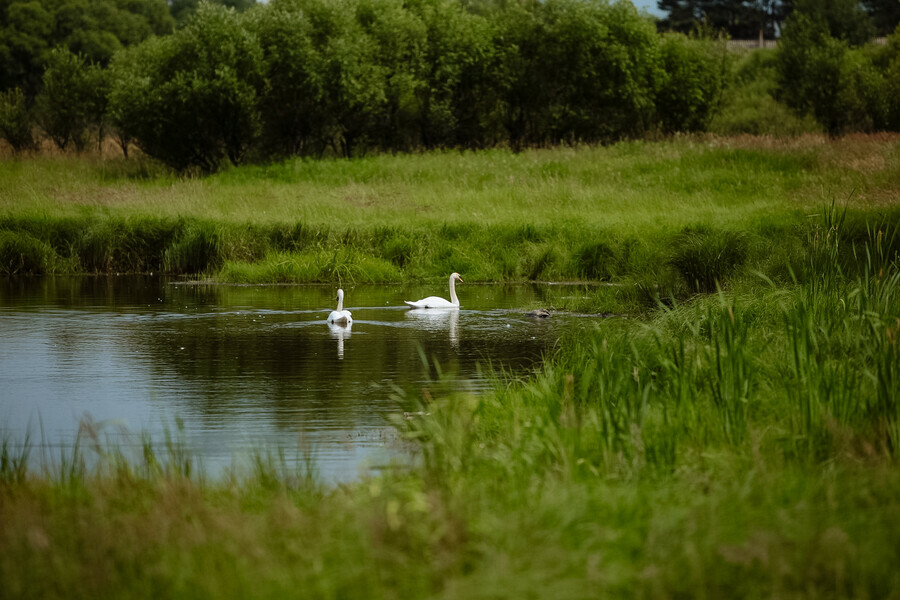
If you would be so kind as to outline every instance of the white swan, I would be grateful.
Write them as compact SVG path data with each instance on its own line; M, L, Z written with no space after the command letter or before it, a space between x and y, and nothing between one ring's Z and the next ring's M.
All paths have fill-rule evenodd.
M329 324L333 324L347 326L352 323L351 311L343 310L343 303L344 293L342 289L338 289L336 298L337 302L337 308L329 314L326 320Z
M415 308L459 308L460 304L455 291L455 281L464 282L460 275L454 272L450 276L449 281L450 297L450 301L440 297L435 296L431 296L418 301L403 301L408 305Z

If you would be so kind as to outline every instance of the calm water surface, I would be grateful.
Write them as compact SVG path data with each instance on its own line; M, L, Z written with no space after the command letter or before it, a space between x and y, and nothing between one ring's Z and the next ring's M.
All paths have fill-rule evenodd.
M33 441L47 448L72 449L82 421L90 420L103 439L125 447L140 447L141 433L161 442L167 432L176 432L209 474L238 463L261 449L282 448L288 457L309 456L320 476L331 481L350 479L405 455L388 419L403 412L394 387L416 390L435 375L423 366L422 353L454 376L458 386L477 391L485 385L477 366L488 362L520 373L534 369L566 328L583 326L585 320L558 315L541 321L523 316L524 309L539 303L548 286L459 285L460 311L411 311L401 302L435 294L447 296L446 284L362 286L345 285L345 307L354 313L351 329L330 326L323 321L334 305L335 288L328 286L241 286L180 284L153 277L0 279L0 437L21 441L29 430Z

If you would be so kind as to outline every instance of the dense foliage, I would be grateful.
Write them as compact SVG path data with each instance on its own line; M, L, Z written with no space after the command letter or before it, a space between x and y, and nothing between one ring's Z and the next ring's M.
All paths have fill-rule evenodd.
M780 34L786 20L795 12L817 12L828 15L829 20L862 39L872 34L885 35L892 33L900 22L900 4L894 0L658 0L657 7L667 15L657 23L662 31L676 31L688 33L700 28L723 33L735 39L755 39L761 34L767 39L775 38Z
M515 148L546 144L612 141L658 131L702 130L718 101L724 70L724 48L673 37L658 38L652 24L627 3L572 0L520 3L470 10L452 0L382 1L277 0L240 14L216 6L201 7L189 25L169 36L118 54L112 66L111 111L115 124L147 153L178 169L216 170L226 159L234 164L249 156L265 158L298 154L355 156L371 150L398 151L449 146L480 147L507 144Z
M167 37L154 39L118 55L113 63L109 111L117 128L136 141L144 151L179 170L195 167L211 172L226 158L235 163L239 163L258 128L257 96L262 88L260 49L254 36L241 27L234 12L204 4L188 26Z
M130 28L108 19L89 31L110 42L105 53L72 37L57 37L66 2L62 1L33 38L33 52L0 52L0 87L10 88L0 97L0 133L16 152L35 147L34 125L60 148L84 149L90 140L112 135L126 155L131 144L178 171L214 172L225 165L295 156L360 156L372 151L400 152L439 148L533 147L560 144L599 143L682 132L712 131L786 134L820 129L834 136L851 131L896 130L900 125L896 73L900 72L900 42L877 47L862 45L892 16L885 8L881 21L870 19L860 2L849 0L741 3L768 15L790 10L775 59L765 61L766 69L746 69L721 42L673 33L657 35L653 22L626 1L557 0L502 3L452 0L274 0L265 4L224 0L199 4L186 0L168 7L179 12L179 27L150 0L116 6L133 20ZM29 9L28 28L43 22L36 14L51 4L1 5L8 18L6 45L20 42L25 21L11 18ZM681 9L694 20L724 3L696 1L669 5L672 19ZM29 64L16 70L5 58L17 56ZM732 7L731 16L755 23L754 19ZM880 3L865 4L873 16ZM745 81L754 72L762 79Z
M87 62L106 64L118 50L140 42L153 35L163 35L172 32L174 23L165 0L0 0L0 91L18 87L22 88L28 96L34 96L41 86L41 76L53 48L61 46L84 57Z
M820 12L811 11L806 13L796 12L786 23L778 53L778 97L800 114L812 114L830 135L838 135L850 131L896 130L900 127L896 75L900 70L900 34L892 35L889 45L877 48L857 47L859 40L845 22L833 22Z
M659 22L660 29L666 31L690 32L700 26L709 28L717 32L724 31L733 38L744 39L755 39L761 31L766 38L773 38L784 19L792 9L793 2L789 0L658 0L657 7L667 15Z

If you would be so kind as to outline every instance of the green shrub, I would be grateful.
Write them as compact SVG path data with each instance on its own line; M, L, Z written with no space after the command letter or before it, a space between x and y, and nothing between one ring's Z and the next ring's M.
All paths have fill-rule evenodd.
M79 151L86 147L90 138L90 127L99 125L105 104L106 90L102 82L104 75L102 70L97 66L87 63L83 57L63 48L57 48L50 53L48 65L43 76L43 87L36 100L38 122L46 133L60 149L66 149L71 144Z
M134 273L161 270L163 254L175 233L176 224L164 220L153 218L136 218L124 220L110 219L95 220L83 223L71 242L72 252L84 271L99 273L123 272ZM66 237L73 235L71 229Z
M164 261L164 267L167 272L178 274L199 273L210 271L220 268L224 261L220 233L214 225L200 222L187 223L176 240L165 250Z
M414 239L405 235L398 235L391 238L384 243L382 250L382 256L398 267L403 268L408 264L416 249Z
M256 136L260 117L257 104L258 95L263 85L260 47L255 36L244 28L234 12L211 4L202 4L189 25L164 38L153 38L142 44L118 54L112 64L110 107L113 123L124 136L132 139L146 153L180 171L195 169L205 172L217 171L227 160L236 165L241 162Z
M57 255L49 245L25 232L0 231L0 275L40 275L49 273L53 271Z
M812 115L798 116L786 105L776 99L777 89L777 50L753 50L734 62L734 70L723 94L722 101L709 123L709 131L724 135L736 135L740 134L786 136L820 132L821 128Z
M19 87L0 93L0 136L8 142L15 152L32 149L36 146L32 130L33 122L31 112L28 108L24 94Z
M671 262L681 275L688 287L699 292L714 292L718 286L724 286L725 278L745 262L748 252L746 237L739 232L718 230L713 230L702 226L685 229L677 236L674 243L674 250Z
M574 253L573 259L576 265L575 270L583 277L593 280L610 280L616 273L618 260L615 250L608 244L602 241L588 242Z
M721 97L728 66L724 45L702 40L691 40L680 34L671 34L663 37L660 50L664 74L656 98L656 111L664 132L686 132L705 131Z
M850 48L847 42L830 36L827 22L797 11L787 22L778 53L778 95L788 105L800 114L812 114L829 135L835 136L850 131L868 131L884 127L889 120L889 102L887 94L890 88L881 71L875 67L871 55L862 50Z

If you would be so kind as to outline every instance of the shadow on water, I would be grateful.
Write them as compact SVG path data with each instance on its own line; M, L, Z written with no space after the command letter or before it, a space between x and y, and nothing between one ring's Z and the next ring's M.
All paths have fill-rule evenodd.
M461 310L407 309L401 299L429 295L435 286L382 285L346 287L345 307L354 313L351 327L328 325L324 319L333 307L333 286L236 286L176 285L155 277L0 279L0 390L0 434L22 435L40 417L45 444L73 444L83 414L98 422L116 422L129 431L161 436L173 418L181 418L185 440L210 471L217 472L245 454L263 447L304 448L323 477L332 481L356 477L365 467L386 462L401 451L387 417L403 412L392 392L396 386L414 390L430 377L420 358L422 354L456 375L458 384L477 391L485 386L477 365L486 361L517 374L533 370L567 328L579 326L572 318L537 320L523 316L523 308L540 301L541 286L460 285Z

